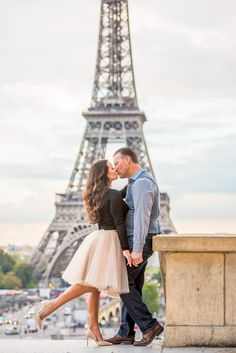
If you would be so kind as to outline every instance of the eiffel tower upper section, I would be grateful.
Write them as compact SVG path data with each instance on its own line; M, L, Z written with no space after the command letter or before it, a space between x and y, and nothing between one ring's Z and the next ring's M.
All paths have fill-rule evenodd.
M91 104L88 110L82 114L88 120L81 146L69 184L66 193L66 198L71 193L77 193L78 198L83 189L87 176L89 168L94 160L105 157L105 154L108 143L121 143L133 149L139 157L141 166L145 168L154 175L145 142L142 130L142 126L146 119L145 114L139 110L137 101L132 56L129 23L128 0L101 0L101 10L99 34L96 67L94 83Z
M129 25L128 4L128 0L104 0L101 4L101 11L99 35L99 40L97 56L95 80L93 89L91 106L90 110L103 110L110 111L111 109L122 110L138 110L138 106L135 85L132 57L130 35Z

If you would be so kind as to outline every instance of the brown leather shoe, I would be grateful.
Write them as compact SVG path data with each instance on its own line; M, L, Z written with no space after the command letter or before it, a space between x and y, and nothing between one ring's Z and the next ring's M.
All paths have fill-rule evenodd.
M134 341L133 345L136 346L145 346L151 343L155 337L160 335L163 331L164 330L163 326L158 323L155 326L145 334L143 334L143 338L139 341Z
M134 340L134 336L122 336L116 335L113 337L108 339L104 339L104 340L113 344L125 344L129 345L133 344Z

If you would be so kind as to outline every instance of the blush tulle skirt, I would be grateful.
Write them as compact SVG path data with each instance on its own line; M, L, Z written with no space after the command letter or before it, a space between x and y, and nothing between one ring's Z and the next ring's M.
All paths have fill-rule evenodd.
M117 297L122 293L128 293L129 291L126 262L121 249L117 232L114 230L97 230L87 235L77 250L67 267L63 273L62 278L70 284L78 284L90 286L97 288L103 295L107 295L113 297Z

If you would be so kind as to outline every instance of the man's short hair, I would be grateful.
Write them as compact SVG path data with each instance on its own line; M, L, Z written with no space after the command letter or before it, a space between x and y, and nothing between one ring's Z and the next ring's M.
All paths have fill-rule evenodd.
M123 156L129 156L131 159L133 163L138 164L139 162L138 163L138 158L136 154L131 148L127 147L123 147L119 149L114 153L114 156L119 153Z

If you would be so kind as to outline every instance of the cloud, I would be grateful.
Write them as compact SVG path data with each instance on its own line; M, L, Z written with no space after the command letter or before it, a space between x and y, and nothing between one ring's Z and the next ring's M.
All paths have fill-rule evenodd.
M183 145L181 151L178 145L173 144L171 154L171 147L167 150L156 152L156 159L152 158L162 190L167 190L171 193L172 197L176 197L182 194L180 193L196 192L231 193L235 194L236 192L235 182L236 174L236 169L231 165L235 157L236 145L236 135L233 135L224 139L220 140L210 147L202 147L195 151L192 148L190 144ZM154 152L152 147L151 151L154 158ZM182 152L186 148L186 153ZM229 207L226 203L224 207ZM157 159L160 154L161 158Z
M71 89L64 84L40 83L36 84L28 81L19 81L12 83L6 83L0 86L1 105L3 105L3 109L9 109L9 105L13 102L15 109L19 108L26 113L33 110L37 112L37 111L46 112L54 112L54 114L58 112L62 113L63 112L74 112L78 110L78 103L75 95L75 91L69 90Z
M228 193L221 193L223 194L216 193L204 192L193 193L189 192L184 195L176 200L172 202L172 211L175 216L180 220L195 220L193 219L202 220L212 220L212 221L221 219L226 221L231 220L236 222L236 212L235 208L236 200L236 194L229 195Z
M48 226L48 224L43 222L33 223L28 222L26 223L8 222L10 223L0 223L0 231L1 237L0 239L1 245L15 244L18 245L28 244L34 246L38 245L40 241Z
M159 95L200 96L226 96L235 95L236 90L235 69L236 50L235 41L235 24L234 17L236 13L235 4L232 0L227 1L227 5L223 10L221 1L179 1L175 3L168 1L163 2L149 1L148 6L143 6L142 0L131 2L131 29L133 37L134 59L137 82L140 83L138 95L145 96L145 90L148 85L149 90ZM214 15L211 11L214 7Z
M167 98L163 97L156 100L156 105L151 103L151 99L145 102L149 108L147 110L147 117L148 121L144 126L145 137L152 163L160 184L161 190L169 192L174 199L182 193L197 192L220 192L235 193L235 183L236 169L232 163L235 158L236 146L236 102L233 98L225 99L210 98L198 99Z
M235 235L236 233L235 231L236 227L236 221L234 220L228 220L223 218L217 219L212 220L212 219L205 220L205 219L192 219L188 220L184 219L184 220L175 219L175 226L179 234L201 234L205 235L214 234L219 234L223 235L227 234L231 234Z
M0 210L0 223L19 223L24 224L30 223L47 222L51 221L55 211L54 205L56 192L61 193L65 192L67 184L65 181L51 180L46 181L42 180L26 179L22 180L18 178L16 179L1 179L1 184L3 187L1 191ZM9 188L9 181L13 184Z

